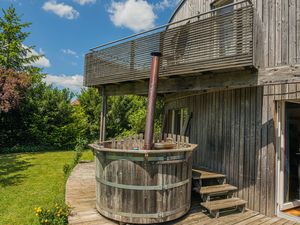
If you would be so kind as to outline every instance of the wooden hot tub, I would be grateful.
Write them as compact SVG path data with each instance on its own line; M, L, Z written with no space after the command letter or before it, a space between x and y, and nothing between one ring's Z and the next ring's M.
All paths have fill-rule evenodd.
M112 142L105 142L101 144L93 144L89 146L94 149L96 161L96 179L97 183L96 188L96 206L99 212L106 217L125 223L147 224L164 222L173 220L185 214L190 208L191 187L192 165L192 152L196 147L196 145L184 143L178 144L175 149L161 150L131 150L117 149L121 146L113 146Z

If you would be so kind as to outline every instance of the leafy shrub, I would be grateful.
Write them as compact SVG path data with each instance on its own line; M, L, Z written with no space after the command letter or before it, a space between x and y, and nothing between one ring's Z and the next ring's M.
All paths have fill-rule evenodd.
M79 162L81 157L82 157L82 153L84 150L87 144L87 140L80 138L78 138L77 141L77 143L75 147L75 154L73 160L71 164L66 164L63 166L63 170L65 178L67 178L72 170Z
M71 169L71 166L69 164L65 164L63 167L63 170L65 178L67 178L70 173Z
M6 69L0 67L0 91L1 95L0 100L0 112L2 111L7 112L17 107L18 106L20 101L24 96L23 97L25 90L29 87L31 80L31 78L28 73L22 72L18 72L14 70L10 69L6 70Z
M35 212L40 224L62 225L64 225L68 224L68 217L70 213L70 206L63 204L58 204L56 203L53 207L48 209L46 208L44 208L38 207L34 209Z
M77 141L77 143L75 147L75 155L73 159L73 166L77 165L79 161L82 156L82 153L84 149L87 144L87 141L86 140L82 138L78 138Z

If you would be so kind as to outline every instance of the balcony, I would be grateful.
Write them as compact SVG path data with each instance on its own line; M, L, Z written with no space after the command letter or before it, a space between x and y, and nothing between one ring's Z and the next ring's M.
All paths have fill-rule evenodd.
M96 86L126 82L131 81L145 80L149 77L151 60L150 53L159 51L163 54L160 64L160 77L199 75L209 72L238 70L252 68L256 68L256 57L254 52L257 40L255 36L258 35L254 26L255 22L254 9L252 5L249 1L242 1L224 7L212 10L209 12L163 26L126 38L100 46L90 50L85 57L85 73L84 82L85 86ZM223 10L227 7L231 7L234 10Z

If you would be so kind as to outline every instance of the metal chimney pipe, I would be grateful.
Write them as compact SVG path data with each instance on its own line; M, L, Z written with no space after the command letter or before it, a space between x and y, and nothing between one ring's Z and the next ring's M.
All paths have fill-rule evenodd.
M159 67L161 54L160 52L152 52L151 55L152 56L151 69L149 84L148 98L147 113L145 130L144 141L144 150L148 150L152 149L153 145L153 141L154 123L154 119L155 107L157 92L157 87L159 71Z

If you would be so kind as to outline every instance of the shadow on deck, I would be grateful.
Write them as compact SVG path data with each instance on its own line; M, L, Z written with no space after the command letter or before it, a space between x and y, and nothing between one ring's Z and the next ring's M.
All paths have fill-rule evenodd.
M95 162L89 163L79 163L74 169L67 182L66 189L66 202L73 207L72 214L69 218L69 224L100 225L115 225L120 223L108 219L100 215L95 208L95 187L96 183L95 178ZM246 224L265 224L288 225L295 224L297 223L276 217L270 218L253 211L249 210L242 214L240 213L228 213L221 214L220 218L211 218L200 206L198 196L192 196L193 201L192 206L188 214L174 221L165 223L163 224L190 224L188 225L197 224L213 224L224 225L235 224L239 225Z

